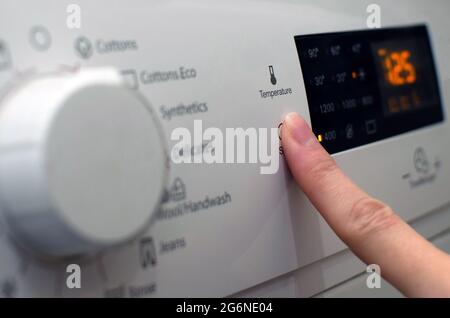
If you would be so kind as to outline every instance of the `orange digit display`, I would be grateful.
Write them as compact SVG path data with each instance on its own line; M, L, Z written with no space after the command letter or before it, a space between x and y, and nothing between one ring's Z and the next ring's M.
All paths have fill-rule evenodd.
M390 137L444 120L437 75L430 41L426 26L413 26L402 28L385 28L369 30L295 36L295 42L302 72L313 130L318 140L330 154L370 143ZM316 85L318 77L324 77L323 85ZM312 57L309 51L316 48L319 53ZM333 53L336 47L341 48L338 55ZM346 74L345 81L340 78Z
M415 83L416 81L416 70L413 64L409 60L411 53L409 50L393 51L389 51L383 48L378 50L378 55L383 58L383 66L385 70L385 76L388 82L392 85L397 86Z

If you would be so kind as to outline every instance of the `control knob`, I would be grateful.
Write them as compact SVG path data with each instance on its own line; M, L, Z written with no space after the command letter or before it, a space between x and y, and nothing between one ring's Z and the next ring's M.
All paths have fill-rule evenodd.
M167 177L167 161L164 138L160 124L145 99L137 92L127 87L121 75L114 68L99 68L37 76L14 87L0 100L0 208L12 235L17 241L39 253L60 257L91 253L130 240L148 226L151 218L158 206Z

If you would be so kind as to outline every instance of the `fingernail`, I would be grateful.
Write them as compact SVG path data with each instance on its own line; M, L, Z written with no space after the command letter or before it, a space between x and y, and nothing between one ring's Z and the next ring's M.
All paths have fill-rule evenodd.
M307 146L311 145L317 142L315 135L312 133L311 129L303 118L296 113L290 113L285 117L284 125L288 130L292 137L300 144Z

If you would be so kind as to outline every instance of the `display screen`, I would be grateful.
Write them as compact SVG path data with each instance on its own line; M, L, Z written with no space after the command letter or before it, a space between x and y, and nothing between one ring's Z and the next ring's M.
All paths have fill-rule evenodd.
M432 124L443 121L443 113L435 68L429 39L426 27L422 26L381 29L300 36L296 36L295 40L303 75L311 118L312 128L318 139L329 153L334 153L376 141Z

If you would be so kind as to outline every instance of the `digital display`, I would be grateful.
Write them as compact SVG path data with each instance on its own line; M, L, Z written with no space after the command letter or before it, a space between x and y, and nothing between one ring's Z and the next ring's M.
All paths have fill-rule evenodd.
M443 121L443 113L434 62L427 30L424 25L410 27L367 30L300 36L296 36L295 40L303 75L311 118L312 128L318 139L329 153L334 153L373 142L435 123Z
M417 38L413 40L397 41L391 41L372 44L372 52L375 57L383 106L386 116L417 110L439 104L433 63L430 55L427 56L428 46L426 39L421 38Z

